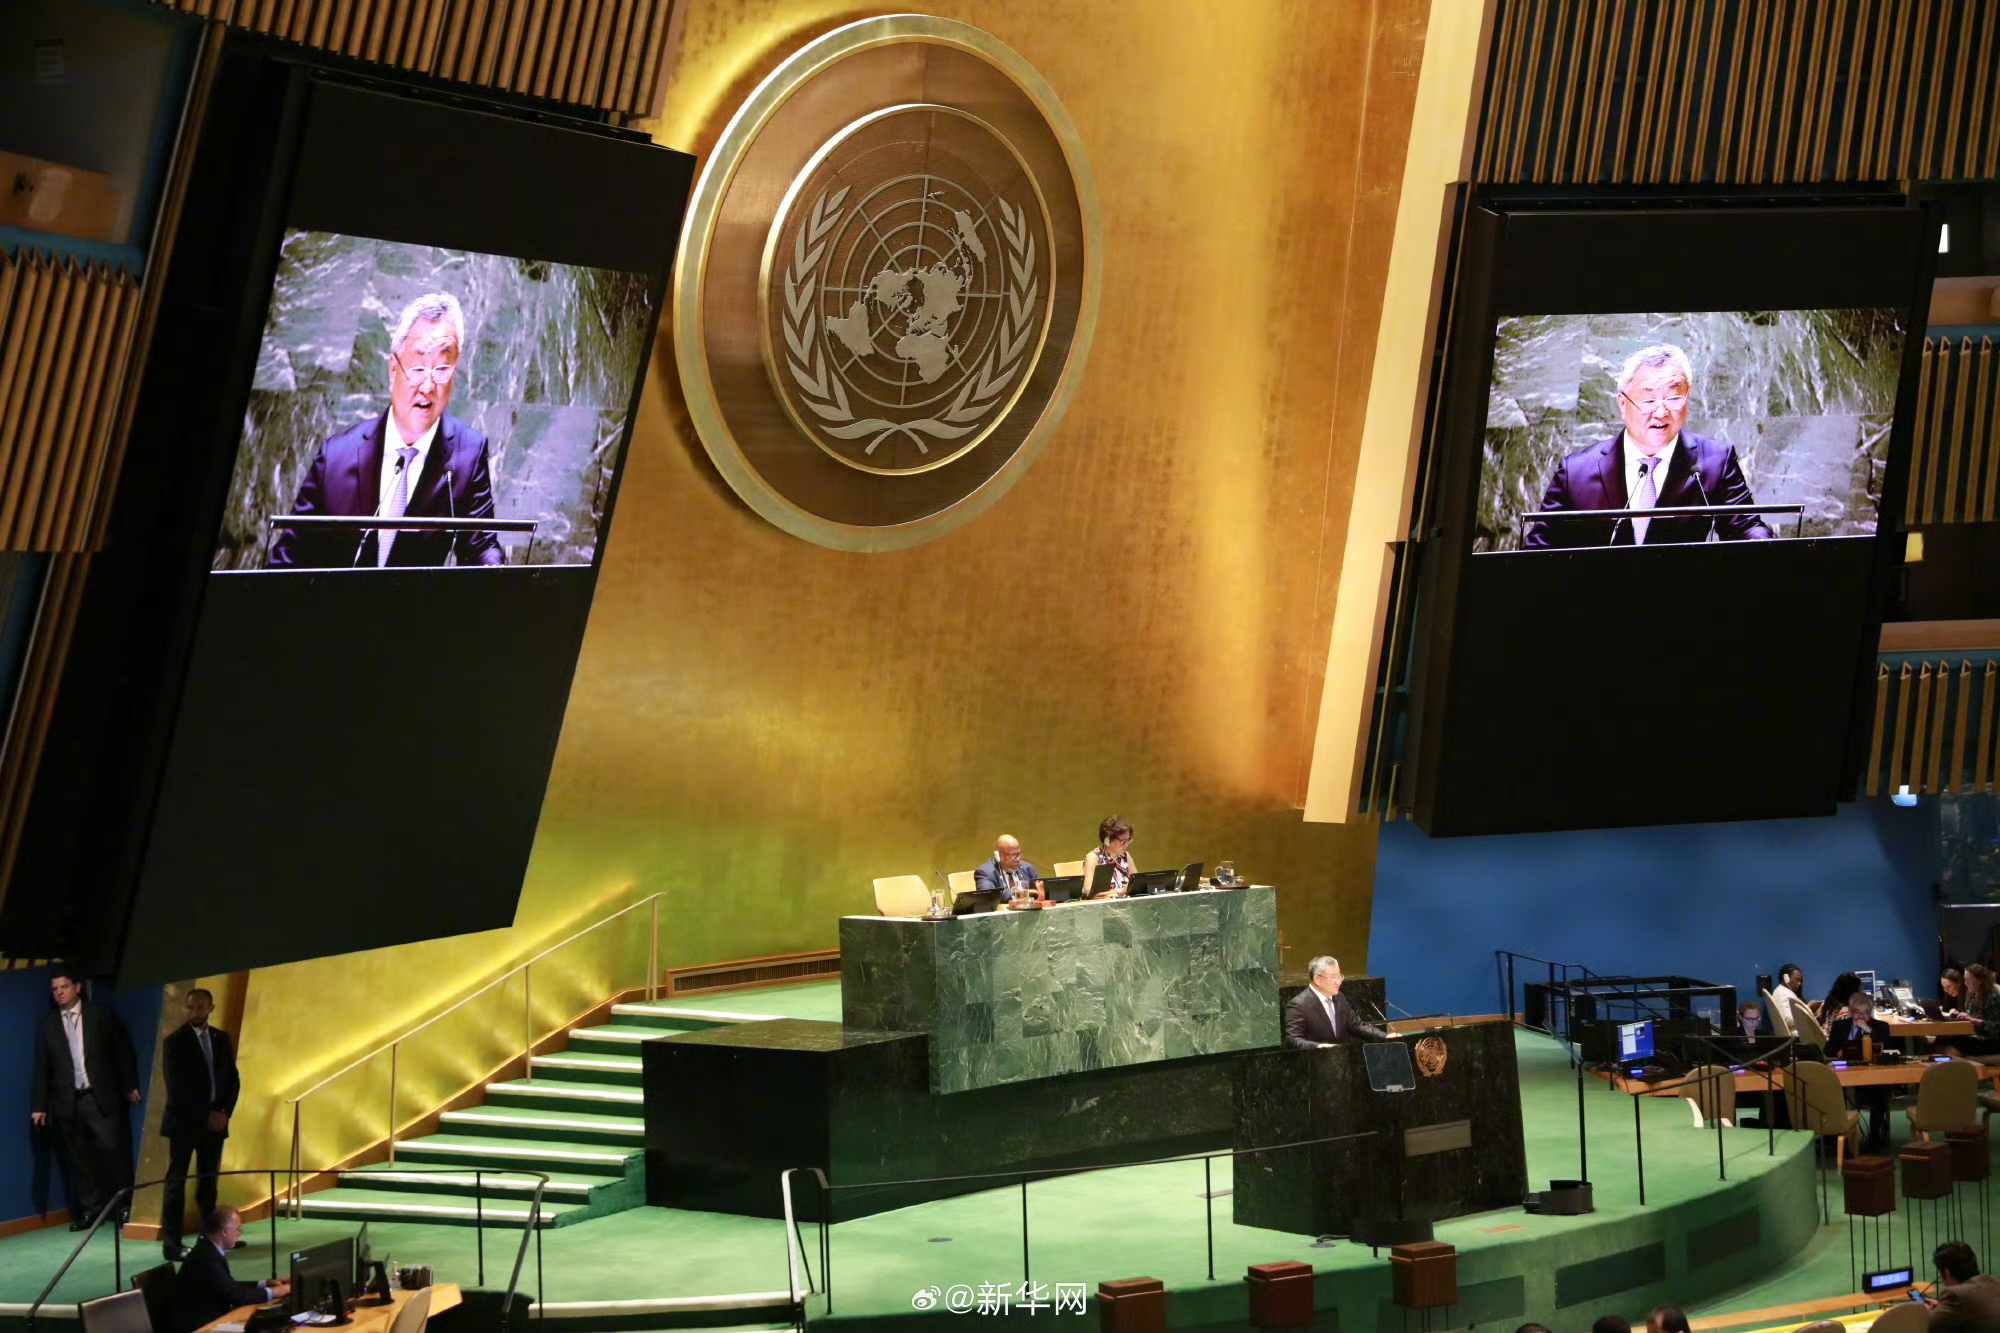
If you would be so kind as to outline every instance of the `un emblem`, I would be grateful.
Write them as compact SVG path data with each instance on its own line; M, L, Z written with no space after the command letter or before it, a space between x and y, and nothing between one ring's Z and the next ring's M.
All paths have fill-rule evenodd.
M676 272L674 334L688 412L716 469L757 512L794 534L840 549L887 550L920 543L968 521L1003 495L1046 443L1083 372L1101 280L1095 200L1079 142L1053 91L1011 50L964 23L901 14L845 25L810 43L776 68L731 120L697 184Z
M1050 223L1032 176L1009 144L982 120L952 107L919 105L888 109L850 126L824 148L817 166L802 177L771 229L764 262L765 354L778 393L797 427L831 456L858 469L887 475L942 467L979 444L1025 390L1048 322L1054 285L1047 271Z

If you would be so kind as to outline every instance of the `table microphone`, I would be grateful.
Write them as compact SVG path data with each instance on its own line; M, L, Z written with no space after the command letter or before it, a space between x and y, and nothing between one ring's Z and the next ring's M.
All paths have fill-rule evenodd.
M1700 493L1704 509L1710 507L1710 502L1700 475L1698 460L1694 458L1692 448L1690 450L1693 478ZM1709 526L1705 541L1711 542L1718 539L1716 529L1715 514L1708 514Z

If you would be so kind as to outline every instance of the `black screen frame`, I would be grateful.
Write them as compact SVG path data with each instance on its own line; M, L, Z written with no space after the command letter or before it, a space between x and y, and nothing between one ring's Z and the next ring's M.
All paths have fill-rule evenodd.
M1420 561L1410 680L1409 724L1396 800L1430 834L1441 836L1828 813L1857 786L1866 738L1867 680L1898 560L1924 326L1937 240L1938 207L1875 184L1844 191L1462 188L1456 272L1440 327L1440 373L1412 551ZM1483 609L1465 605L1481 581L1519 576L1477 567L1512 560L1542 561L1552 571L1562 556L1548 552L1473 553L1474 517L1483 460L1484 426L1498 320L1513 315L1679 310L1825 309L1894 307L1905 322L1904 357L1875 536L1797 540L1858 543L1867 551L1855 622L1798 623L1808 640L1823 631L1838 662L1840 709L1821 719L1838 737L1838 759L1825 771L1757 789L1691 780L1622 811L1611 801L1577 797L1598 771L1581 761L1558 775L1550 758L1537 780L1523 784L1506 751L1476 730L1481 715L1466 712L1481 664L1503 650ZM1671 581L1677 547L1617 552L1637 578ZM1845 570L1856 562L1852 551L1823 557ZM1672 256L1679 262L1631 264L1634 255Z

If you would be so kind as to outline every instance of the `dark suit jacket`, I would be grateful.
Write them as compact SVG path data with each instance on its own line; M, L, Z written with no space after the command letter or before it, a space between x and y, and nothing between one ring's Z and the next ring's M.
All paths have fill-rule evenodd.
M1989 1274L1980 1274L1962 1284L1946 1286L1939 1292L1937 1305L1931 1312L1929 1322L1930 1333L1989 1333L2000 1328L2000 1280Z
M1658 507L1749 504L1755 501L1732 446L1683 430L1656 500ZM1568 455L1558 463L1547 484L1541 506L1543 510L1618 510L1628 507L1621 433ZM1522 539L1528 548L1634 545L1631 520L1530 522ZM1705 517L1652 519L1649 523L1645 545L1705 542L1712 521ZM1773 534L1757 515L1732 515L1713 519L1716 535L1723 540L1764 539Z
M1851 1017L1844 1015L1834 1021L1828 1031L1827 1052L1830 1056L1859 1058L1861 1049L1861 1037L1855 1030L1855 1022ZM1875 1049L1879 1051L1883 1049L1888 1036L1887 1029L1878 1018L1869 1024L1869 1035L1873 1036Z
M173 1291L177 1321L174 1333L189 1333L241 1306L265 1302L266 1296L261 1284L236 1281L225 1255L205 1235L194 1243L176 1274Z
M990 858L975 870L975 883L980 890L996 890L1004 892L1004 878L996 856ZM1031 889L1033 883L1042 876L1030 861L1023 857L1017 873L1023 885Z
M185 1023L167 1037L161 1046L166 1096L160 1131L163 1138L192 1137L205 1132L210 1111L233 1112L241 1090L230 1034L211 1025L209 1031L214 1070L215 1096L211 1101L208 1069L203 1059L195 1029Z
M378 512L387 412L325 440L301 482L291 513L364 517ZM412 489L405 515L411 517L487 518L495 515L486 437L446 412ZM341 568L376 565L372 533L345 528L330 533L281 530L269 557L272 568ZM440 566L455 543L459 564L504 564L504 555L493 532L402 532L393 544L388 563L392 567Z
M100 1111L109 1114L125 1108L127 1094L138 1087L135 1051L122 1023L111 1009L86 1001L82 1001L83 1047L90 1092ZM61 1012L53 1009L39 1022L35 1041L30 1110L64 1118L73 1114L77 1102L73 1066Z
M1324 1006L1309 985L1288 1003L1283 1020L1284 1046L1294 1049L1312 1049L1322 1044L1336 1042L1336 1034L1329 1024ZM1362 1020L1344 994L1336 994L1334 1004L1339 1028L1337 1041L1345 1042L1393 1040L1389 1033Z

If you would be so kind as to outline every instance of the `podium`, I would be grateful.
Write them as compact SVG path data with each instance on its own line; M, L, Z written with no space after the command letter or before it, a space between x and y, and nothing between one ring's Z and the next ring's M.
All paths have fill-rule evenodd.
M1371 1244L1390 1245L1430 1239L1434 1222L1479 1211L1518 1207L1528 1191L1513 1026L1494 1021L1402 1034L1395 1039L1409 1049L1415 1085L1404 1092L1371 1089L1365 1043L1309 1051L1275 1050L1239 1057L1231 1070L1238 1153L1234 1168L1233 1221L1301 1235L1350 1235ZM1356 1132L1364 1137L1301 1147L1281 1146Z

